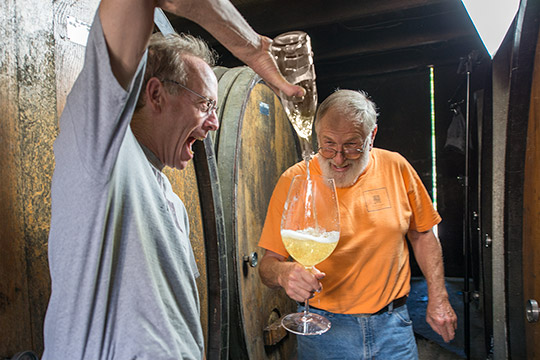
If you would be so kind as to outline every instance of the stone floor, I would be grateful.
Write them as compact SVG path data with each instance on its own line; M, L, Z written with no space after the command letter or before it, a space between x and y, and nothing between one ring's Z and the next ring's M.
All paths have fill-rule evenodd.
M419 355L419 360L460 360L465 358L465 357L454 352L450 351L445 348L441 346L436 342L422 337L417 335L417 343Z

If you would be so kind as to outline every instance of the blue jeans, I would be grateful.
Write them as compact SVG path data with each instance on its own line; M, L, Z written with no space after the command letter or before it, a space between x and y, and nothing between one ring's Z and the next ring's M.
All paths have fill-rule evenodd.
M322 335L306 336L296 336L298 344L298 360L359 359L375 359L384 360L397 359L401 360L418 359L418 353L412 325L406 305L380 315L364 316L359 316L331 313L323 310L310 308L310 311L324 316L330 320L332 324L330 329ZM303 311L304 307L300 305L298 311Z

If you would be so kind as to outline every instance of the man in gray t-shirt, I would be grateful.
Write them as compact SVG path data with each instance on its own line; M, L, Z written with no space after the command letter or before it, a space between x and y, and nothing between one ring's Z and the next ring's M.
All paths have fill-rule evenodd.
M52 283L52 291L44 327L45 346L44 359L201 359L204 355L204 340L199 318L199 303L195 280L198 272L189 240L188 218L183 203L172 191L170 183L161 171L165 165L182 170L193 157L192 144L218 128L216 111L217 81L211 67L214 59L204 42L188 36L152 36L154 0L103 0L95 17L88 41L84 66L68 97L60 122L60 133L54 145L56 164L52 185L52 216L49 240L49 260ZM203 26L240 58L266 78L269 83L291 95L303 93L301 89L285 82L278 72L268 52L269 41L254 32L228 1L213 5L203 0L174 0L161 4L165 10L187 17Z

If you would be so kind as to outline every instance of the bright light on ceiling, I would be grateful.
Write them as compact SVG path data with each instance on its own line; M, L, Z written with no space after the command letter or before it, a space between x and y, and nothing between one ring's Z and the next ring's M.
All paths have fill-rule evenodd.
M518 10L520 0L461 0L465 6L468 13L475 27L487 50L492 58L495 54L500 46Z

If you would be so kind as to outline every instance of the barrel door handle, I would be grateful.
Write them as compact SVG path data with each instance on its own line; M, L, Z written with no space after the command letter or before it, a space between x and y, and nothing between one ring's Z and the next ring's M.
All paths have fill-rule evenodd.
M256 267L258 264L258 256L257 252L253 252L249 255L244 255L243 257L243 261L249 264L250 267Z
M280 341L284 339L287 334L286 329L281 325L281 321L284 316L279 318L266 326L263 330L263 337L265 346L273 346L280 342Z
M538 322L540 315L540 311L539 306L537 301L533 299L529 299L527 303L526 308L526 316L527 320L529 323L533 323Z

